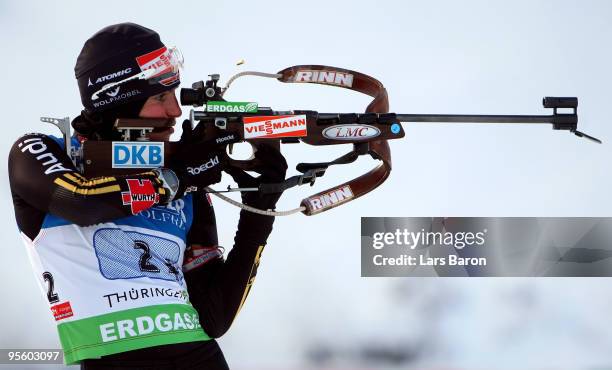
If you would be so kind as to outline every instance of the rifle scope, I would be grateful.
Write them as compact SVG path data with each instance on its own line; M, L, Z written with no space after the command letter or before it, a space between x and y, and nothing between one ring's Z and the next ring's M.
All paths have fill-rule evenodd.
M204 91L202 90L186 88L181 88L180 93L180 101L181 105L201 106L205 103L206 99L204 95Z
M205 82L199 81L192 84L192 88L182 88L180 92L180 99L181 105L202 106L209 100L222 100L222 93L221 88L216 85L219 79L219 74L209 75L210 79Z

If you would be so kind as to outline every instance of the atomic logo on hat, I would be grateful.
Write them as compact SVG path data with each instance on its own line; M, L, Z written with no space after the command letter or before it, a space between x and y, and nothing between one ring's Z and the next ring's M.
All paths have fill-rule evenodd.
M84 107L91 112L102 112L130 102L147 98L175 88L180 83L179 69L182 65L182 57L179 51L175 48L168 49L161 41L158 34L154 31L139 25L131 23L123 23L103 28L86 41L75 65L75 73L78 83L82 102Z

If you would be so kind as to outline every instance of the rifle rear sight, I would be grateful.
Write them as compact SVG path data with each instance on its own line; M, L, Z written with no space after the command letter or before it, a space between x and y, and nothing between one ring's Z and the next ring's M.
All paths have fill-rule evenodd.
M199 107L205 105L207 101L222 100L222 89L217 86L220 77L218 73L209 75L210 79L205 82L203 81L199 81L192 84L192 88L182 88L180 92L180 99L181 105Z

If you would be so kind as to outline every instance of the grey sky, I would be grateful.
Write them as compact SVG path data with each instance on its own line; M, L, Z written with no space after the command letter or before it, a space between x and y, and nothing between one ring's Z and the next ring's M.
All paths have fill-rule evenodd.
M360 216L610 216L612 180L610 168L612 130L609 117L612 56L612 3L605 1L357 1L148 2L0 1L0 35L5 65L0 93L5 133L0 139L4 159L17 136L32 131L59 134L52 126L38 122L39 116L75 117L81 106L72 67L84 41L100 28L113 23L132 21L157 30L167 45L178 45L185 57L183 87L212 73L221 73L223 81L242 69L275 72L294 64L324 64L352 69L374 76L387 86L392 112L413 113L549 114L541 106L542 96L579 96L579 129L605 141L598 146L551 127L405 124L406 138L391 143L394 169L388 181L369 196L316 217L294 216L278 220L263 259L255 288L231 331L220 341L230 363L242 368L288 367L305 365L304 351L319 342L348 350L373 339L382 343L437 343L445 347L420 360L424 366L526 368L515 359L530 355L531 367L568 368L611 363L612 330L599 324L609 315L608 279L478 279L468 280L366 279L359 277ZM0 318L0 346L58 347L54 325L34 279L15 225L7 179L3 176L1 203L6 212L0 234L4 250L0 263L0 296L5 297ZM254 78L236 81L226 98L282 109L313 109L325 112L363 111L369 99L344 90L313 86L292 86ZM376 163L362 158L357 165L333 168L316 187L286 192L278 208L295 208L303 197L365 172ZM317 148L297 145L285 147L290 163L331 159L350 148ZM215 201L221 243L230 247L237 219L237 208ZM454 306L431 313L423 306L443 300ZM504 304L506 297L529 296L529 304ZM512 334L531 345L510 346ZM237 68L234 63L243 57L247 64Z

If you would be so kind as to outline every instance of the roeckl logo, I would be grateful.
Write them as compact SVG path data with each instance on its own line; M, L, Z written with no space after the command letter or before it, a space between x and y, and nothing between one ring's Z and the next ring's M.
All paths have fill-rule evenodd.
M354 196L352 191L349 185L346 185L340 188L334 189L329 192L312 197L306 199L308 203L311 207L313 212L319 212L333 207L345 202L349 200Z
M376 137L380 135L380 130L373 126L368 125L350 124L346 124L344 125L339 125L331 126L323 130L322 134L326 138L334 140L355 140L366 139Z
M125 75L131 73L132 69L133 68L129 67L128 68L115 72L109 74L104 76L102 76L96 79L95 84L108 81ZM88 80L89 84L87 85L91 85L91 80Z
M341 72L337 71L315 70L301 70L296 72L294 82L313 83L336 85L341 86L348 87L352 87L353 81L353 75L349 73Z
M233 140L235 139L235 135L233 134L231 134L224 137L218 138L214 141L218 144L220 144L227 141Z
M218 156L214 156L216 157L212 158L207 162L203 164L198 167L187 167L187 171L192 175L197 175L219 164L219 160Z
M306 115L284 115L280 116L257 116L245 117L243 118L244 128L244 138L269 138L292 137L300 137L307 136L307 122Z
M71 169L67 168L51 153L47 151L48 147L42 141L41 137L36 137L23 140L22 142L18 143L18 148L25 153L26 151L35 156L36 160L40 161L45 169L44 173L47 175L57 172L68 171L72 171Z
M159 203L159 194L157 194L151 180L145 179L125 179L128 185L129 191L123 192L121 193L123 202L123 205L130 205L132 214L136 215L138 213L151 207L155 204Z

